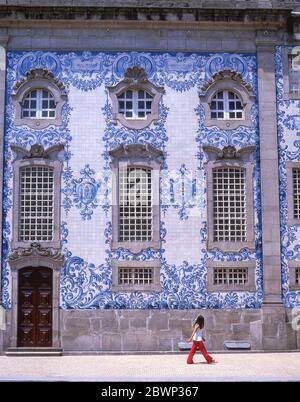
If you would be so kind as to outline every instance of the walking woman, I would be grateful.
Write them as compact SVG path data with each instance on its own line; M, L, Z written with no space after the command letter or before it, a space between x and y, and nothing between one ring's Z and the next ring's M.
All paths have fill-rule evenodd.
M215 362L215 361L208 353L205 347L204 342L205 340L203 336L204 321L204 317L201 315L199 315L196 320L195 322L193 331L190 338L189 338L187 342L189 342L193 341L191 350L190 351L187 359L187 363L189 364L193 364L193 357L197 349L197 347L206 360L208 364Z

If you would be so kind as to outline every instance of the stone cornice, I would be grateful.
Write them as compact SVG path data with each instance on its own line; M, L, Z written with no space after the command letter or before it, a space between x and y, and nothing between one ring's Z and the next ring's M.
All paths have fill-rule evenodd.
M177 22L183 25L197 22L199 30L199 23L206 25L213 23L219 26L222 23L227 25L240 23L246 26L256 24L262 24L270 29L277 29L285 24L287 19L290 15L291 9L269 9L255 8L251 9L242 7L222 8L193 7L187 8L182 7L174 8L165 8L156 6L161 2L155 2L155 6L151 7L145 7L129 8L125 6L121 7L77 7L68 5L59 7L47 6L32 6L28 7L20 6L0 6L0 27L7 27L22 26L27 23L38 25L43 25L51 22L52 26L67 21L70 26L75 26L83 23L87 23L89 27L113 21L123 24L125 22L132 22L146 24L153 22L163 24L168 23L173 24Z
M118 9L131 8L138 9L142 8L149 9L153 8L164 9L176 8L181 9L197 9L197 10L214 8L217 9L286 9L295 9L299 4L299 0L215 0L133 0L114 0L112 5L112 0L103 0L99 1L93 0L65 0L63 3L63 7L72 9L82 7L95 8L99 8L99 3L101 4L101 8L120 8ZM4 4L8 7L34 7L45 8L49 7L49 0L6 0ZM61 0L53 0L50 6L57 7L62 7L62 3Z

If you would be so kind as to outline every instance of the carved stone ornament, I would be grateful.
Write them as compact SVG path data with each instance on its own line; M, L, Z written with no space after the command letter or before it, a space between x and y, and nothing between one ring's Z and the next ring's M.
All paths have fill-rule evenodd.
M256 148L253 144L253 146L249 146L242 148L238 151L234 146L230 145L223 147L223 149L220 149L216 147L208 145L204 145L203 147L203 151L207 154L208 158L208 160L236 160L249 161L254 153Z
M140 84L147 83L148 81L147 75L144 69L139 67L133 67L127 69L124 75L124 79L123 82L125 82L128 84Z
M43 145L37 144L33 144L29 150L13 144L11 147L12 151L16 154L16 158L13 160L27 159L36 158L51 159L55 159L58 153L64 150L64 148L63 144L60 144L52 146L47 149L44 149Z
M50 81L54 84L62 91L61 95L66 97L65 86L61 81L54 76L54 74L46 69L39 68L37 69L32 69L26 73L25 77L24 77L18 81L16 83L13 88L13 95L16 95L19 90L26 82L41 78L42 79Z
M120 146L110 151L109 150L109 155L113 158L118 158L116 159L125 158L135 157L150 158L155 159L160 157L164 154L163 153L162 151L155 148L149 144L121 144Z
M245 81L240 73L237 72L229 69L224 70L216 72L206 83L205 82L201 88L202 91L205 92L209 89L210 86L215 84L217 81L227 79L238 83L250 92L253 90L251 84Z
M21 259L25 257L45 257L49 258L54 261L63 263L64 261L64 256L60 251L47 248L42 248L40 244L36 242L32 243L31 243L30 247L26 248L21 247L15 250L11 253L9 257L9 261L15 261Z

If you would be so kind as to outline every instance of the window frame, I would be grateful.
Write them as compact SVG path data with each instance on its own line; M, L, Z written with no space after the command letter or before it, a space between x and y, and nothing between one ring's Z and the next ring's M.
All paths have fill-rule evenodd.
M148 248L158 249L161 247L160 232L160 173L162 152L149 145L136 144L124 145L124 144L109 152L112 160L111 164L112 174L112 223L113 229L111 245L112 249L124 248L136 253ZM120 223L119 206L119 170L126 167L142 167L151 169L152 212L152 241L120 241L119 236L120 232L119 227Z
M244 108L240 110L236 109L234 109L230 111L229 107L229 103L230 101L229 97L229 93L233 93L234 95L238 97L238 99L233 99L233 101L239 101L243 103L241 97L240 99L239 95L234 92L230 90L224 90L216 92L215 93L211 99L211 102L222 102L224 106L224 110L217 109L209 109L211 110L211 114L214 112L218 114L218 112L223 112L224 114L224 118L220 118L216 117L216 118L211 117L212 120L229 120L233 121L238 120L244 120ZM241 112L243 117L239 118L230 118L229 115L230 112L235 112L233 113ZM217 100L213 99L220 93L223 93L223 98L222 100L218 99ZM211 108L211 104L210 107Z
M159 118L159 102L164 92L164 88L155 85L149 81L145 72L144 69L137 67L128 68L124 75L124 79L114 86L108 86L107 89L112 102L113 116L113 120L114 124L118 124L118 122L125 127L131 129L142 129L147 127L152 123L156 123ZM120 113L119 108L119 103L118 98L122 93L128 90L137 91L142 90L146 91L153 97L151 107L151 113L144 119L126 119L123 113Z
M289 260L288 262L289 278L289 291L300 291L300 282L298 285L296 282L296 270L299 269L300 269L300 261L293 260Z
M34 120L41 119L48 119L52 120L55 119L55 114L54 117L43 117L42 114L44 110L50 111L54 110L54 113L56 113L56 104L54 109L43 109L43 108L42 104L45 99L44 97L43 99L43 91L47 91L52 97L55 103L55 99L53 95L49 89L41 88L33 88L24 95L22 105L22 118L29 118ZM29 95L34 91L38 92L37 93L36 102L37 102L37 106L35 110L37 117L32 117L28 116L24 117L23 115L24 111L24 103L28 95ZM27 108L29 109L25 109L30 113L30 111L35 109Z
M132 105L132 118L126 117L126 112L131 110L124 108L124 112L119 111L121 110L120 105L118 107L119 113L123 114L125 119L128 120L146 120L148 115L152 113L152 110L153 96L143 89L135 90L131 90L127 89L117 96L118 100L118 102L123 101L126 105L127 97L123 99L120 100L120 96L125 95L128 91L132 91L132 99L131 97ZM141 110L146 113L144 117L138 117L138 113L139 113L141 109L139 109L138 102L141 101L139 97L139 92L142 91L148 94L152 97L148 99L151 103L151 109L150 113L147 113L147 108ZM142 102L147 102L147 100L147 98L143 98ZM129 97L128 100L130 99Z
M139 261L135 260L127 261L120 261L113 259L111 265L112 263L112 292L133 292L137 291L142 292L161 292L162 289L160 279L160 275L161 263L159 260L145 261ZM153 283L146 285L139 285L131 284L127 285L123 284L119 284L119 268L153 268Z
M240 126L251 127L253 126L251 115L251 110L256 98L253 92L253 90L250 84L245 82L239 73L229 70L223 70L214 74L212 78L203 85L199 96L201 104L203 105L205 114L204 121L205 126L210 127L214 126L224 130L231 130L239 128ZM234 92L240 99L244 107L244 114L243 119L221 119L211 118L211 105L212 99L217 93L223 91Z
M256 262L255 260L241 261L218 261L208 260L206 264L207 272L207 284L206 284L208 292L218 292L241 291L246 292L244 291L254 292L256 291L255 278ZM247 268L248 272L248 280L246 284L214 284L214 269L218 268L231 269Z
M39 130L53 125L58 126L62 125L62 109L67 100L67 97L64 84L55 78L52 73L44 69L32 69L27 73L25 77L16 83L13 90L12 99L15 113L14 124L17 126L27 126L30 128ZM23 117L23 106L22 106L26 96L35 89L44 90L48 91L53 95L56 106L55 111L55 118L42 117L38 118Z
M292 50L287 47L283 47L282 50L282 58L283 80L283 100L296 100L300 99L300 87L298 93L295 93L291 92L290 67L290 60L292 56L293 55ZM299 79L299 83L300 85L300 81ZM300 70L299 73L300 75Z
M288 226L291 226L300 225L300 218L295 218L294 215L294 194L293 169L300 169L300 162L296 161L286 161L287 184L287 197L288 211L287 222Z
M13 169L13 210L12 245L12 249L28 247L31 243L39 243L45 248L53 247L54 248L60 248L60 231L61 211L60 207L61 191L61 178L63 161L63 145L56 145L51 147L45 151L42 146L38 145L41 151L40 155L17 146L11 144L11 149L16 155L16 157L12 163ZM19 241L20 211L20 173L22 168L31 166L30 167L37 166L49 167L53 169L53 237L52 241L31 241L33 240L23 241ZM31 147L31 151L36 145L36 144Z
M208 159L205 166L207 189L207 210L208 232L207 247L209 251L216 248L226 252L240 252L241 249L246 248L253 250L255 249L254 226L254 199L253 178L255 162L254 163L252 155L255 149L255 146L246 147L237 152L234 147L223 147L223 151L215 147L209 146L203 146L203 149L206 154ZM246 207L246 241L235 242L231 241L214 241L214 214L213 169L222 167L235 168L241 168L245 170L245 185ZM235 151L233 155L227 154L226 148L230 148Z

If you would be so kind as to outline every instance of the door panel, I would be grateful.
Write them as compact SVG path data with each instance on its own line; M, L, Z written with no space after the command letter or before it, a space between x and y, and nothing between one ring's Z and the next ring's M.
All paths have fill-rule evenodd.
M52 270L47 268L40 267L30 267L19 270L19 286L18 309L18 346L27 347L47 347L52 346Z

